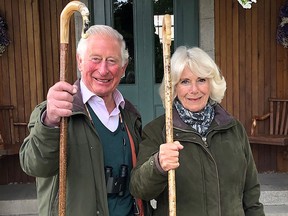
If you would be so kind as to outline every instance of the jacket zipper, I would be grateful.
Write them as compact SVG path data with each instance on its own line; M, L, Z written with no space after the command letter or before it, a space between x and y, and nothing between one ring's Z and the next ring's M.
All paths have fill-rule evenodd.
M207 149L208 147L208 145L206 136L202 137L201 136L203 143L204 141L204 145Z
M218 199L219 213L218 211L219 215L219 216L221 215L221 211L220 198L220 192L219 177L217 164L215 160L211 154L207 149L209 146L207 142L207 136L211 131L208 131L206 135L206 136L202 136L200 135L203 142L202 144L198 142L195 142L195 143L200 145L205 152L210 156L213 161L215 165L217 179L218 179L217 183L218 193ZM200 134L187 130L182 129L180 128L176 128L179 130L185 132L192 133L198 135Z
M211 154L207 149L209 146L207 142L207 136L210 132L209 130L205 136L201 136L202 142L203 140L204 146L207 148L203 148L203 147L200 143L200 146L209 154L213 161L215 165L217 179L218 179L217 183L218 193L218 199L219 213L218 211L219 215L219 216L221 215L221 211L220 196L220 189L219 180L218 169L217 164L215 160Z

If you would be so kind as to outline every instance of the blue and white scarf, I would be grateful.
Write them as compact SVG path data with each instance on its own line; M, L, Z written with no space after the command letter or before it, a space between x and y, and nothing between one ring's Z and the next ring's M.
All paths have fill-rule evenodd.
M189 125L199 133L203 136L205 136L209 127L211 124L214 118L215 114L214 107L210 104L212 103L208 102L204 109L198 112L192 112L185 108L183 106L177 97L174 101L174 105L180 117L185 123Z

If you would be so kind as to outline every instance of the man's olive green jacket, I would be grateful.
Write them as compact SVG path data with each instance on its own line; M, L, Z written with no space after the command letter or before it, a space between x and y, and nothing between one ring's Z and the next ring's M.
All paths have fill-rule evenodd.
M79 81L76 82L79 92L74 96L73 109L73 114L68 120L67 153L67 203L66 216L94 216L98 215L105 216L109 216L104 169L104 164L102 147L99 137L88 116L83 102L80 90ZM29 175L36 177L37 193L39 208L39 216L54 216L58 215L59 161L59 141L60 137L59 128L50 128L45 126L41 121L41 116L46 107L46 102L43 102L35 108L31 115L28 127L30 132L29 136L25 139L21 147L19 156L22 169ZM129 129L134 141L136 152L138 151L138 145L141 139L141 122L140 115L127 100L122 111L122 116Z

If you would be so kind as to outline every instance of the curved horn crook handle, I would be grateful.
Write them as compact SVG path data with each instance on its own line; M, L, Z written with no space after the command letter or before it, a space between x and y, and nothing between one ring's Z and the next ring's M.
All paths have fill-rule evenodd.
M85 33L89 26L89 11L85 4L79 1L72 1L68 3L62 11L60 15L60 43L68 43L69 41L69 27L70 19L73 13L75 13L77 10L82 16L83 22L82 33L82 37L86 38L86 37Z
M73 13L77 11L81 13L83 21L82 32L81 36L82 38L86 38L86 32L89 26L89 11L85 4L79 1L70 1L65 7L62 11L60 17L60 81L66 81L67 79L66 71L67 71L65 66L67 65L68 52L69 34L69 29L70 19Z
M163 43L163 52L164 70L165 104L165 109L166 137L166 142L170 143L173 142L173 128L172 105L172 91L171 76L170 57L171 35L171 16L167 14L163 17L162 33ZM168 175L168 180L169 202L169 216L176 216L176 198L175 175L175 170L169 170Z
M85 4L79 1L70 1L65 7L62 11L60 17L60 81L67 81L67 67L68 53L69 31L69 27L70 19L73 13L77 11L81 13L83 21L82 37L86 38L86 31L89 26L89 11ZM67 118L62 117L60 124L60 147L59 154L59 216L66 216L66 179L67 157Z

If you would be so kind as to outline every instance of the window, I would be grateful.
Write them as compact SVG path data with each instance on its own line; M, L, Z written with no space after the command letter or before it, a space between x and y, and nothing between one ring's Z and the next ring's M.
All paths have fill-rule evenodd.
M155 60L155 83L161 83L163 78L164 71L163 62L163 58L162 29L162 25L163 17L166 13L171 15L171 50L171 54L173 53L174 31L174 24L173 5L173 1L171 0L154 0L154 32Z
M134 64L135 66L134 49L134 45L133 24L133 0L115 0L113 3L114 24L114 28L122 34L126 43L127 48L129 52L129 63L125 73L125 75L121 80L121 84L135 84L135 69Z

